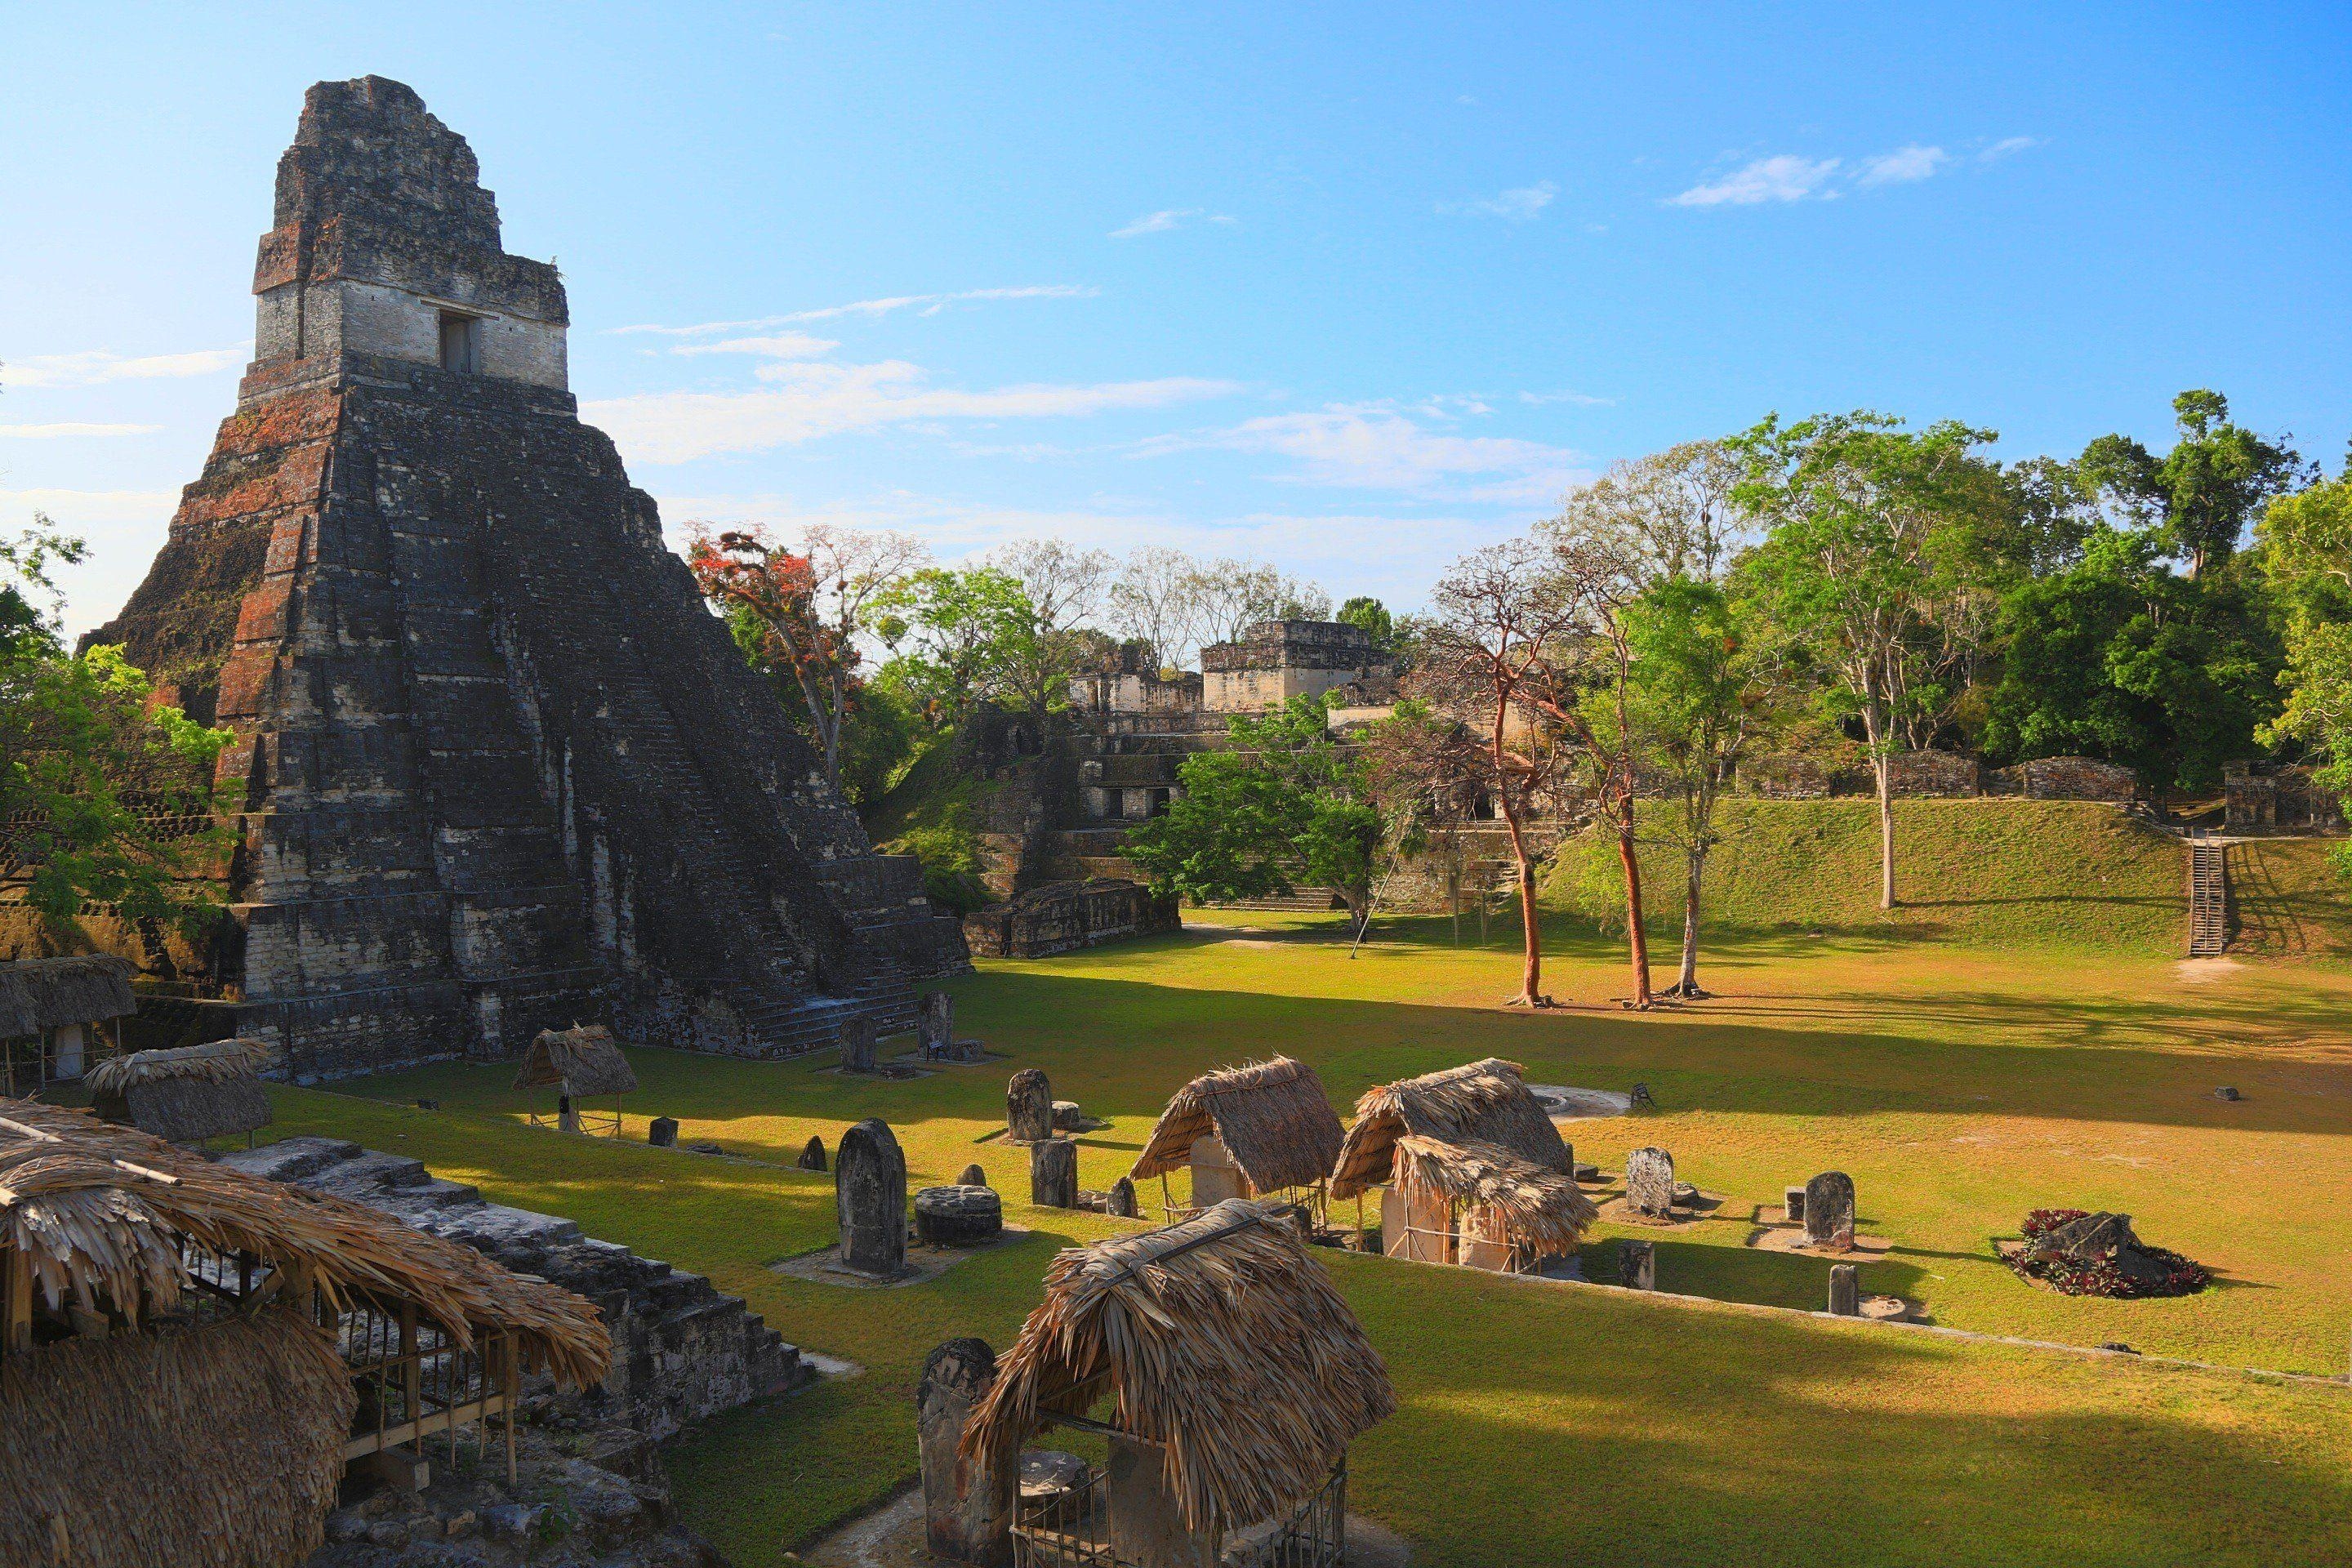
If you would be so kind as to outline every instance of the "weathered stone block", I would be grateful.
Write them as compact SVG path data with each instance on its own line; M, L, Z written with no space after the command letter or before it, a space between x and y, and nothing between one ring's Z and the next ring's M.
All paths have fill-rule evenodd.
M1007 1138L1017 1142L1032 1142L1054 1136L1054 1103L1049 1079L1040 1068L1024 1068L1012 1075L1007 1089Z
M1845 1173L1832 1171L1814 1176L1806 1183L1802 1203L1802 1217L1808 1246L1850 1247L1853 1242L1856 1219L1855 1194L1853 1181Z
M656 1147L675 1147L677 1140L679 1122L674 1118L665 1116L653 1119L648 1127L648 1143Z
M1075 1208L1078 1206L1078 1172L1076 1142L1066 1139L1049 1137L1031 1143L1031 1170L1032 1203L1039 1207Z
M1626 1157L1624 1178L1626 1205L1633 1212L1654 1217L1665 1217L1672 1213L1675 1182L1673 1157L1668 1152L1652 1145L1632 1151Z
M812 1134L795 1162L796 1167L803 1170L822 1173L827 1170L827 1155L821 1135Z
M948 1247L971 1247L996 1237L1003 1231L1002 1199L994 1191L983 1184L929 1187L918 1191L913 1200L917 1237L927 1246Z
M1629 1289L1650 1290L1655 1289L1655 1243L1646 1240L1621 1239L1619 1243L1620 1284Z
M904 1270L907 1231L907 1174L903 1153L888 1126L878 1119L866 1119L853 1125L842 1136L836 1164L836 1194L842 1265L878 1278L893 1278Z
M1830 1270L1828 1290L1828 1311L1834 1315L1858 1316L1860 1312L1860 1299L1857 1265L1843 1264L1832 1266Z

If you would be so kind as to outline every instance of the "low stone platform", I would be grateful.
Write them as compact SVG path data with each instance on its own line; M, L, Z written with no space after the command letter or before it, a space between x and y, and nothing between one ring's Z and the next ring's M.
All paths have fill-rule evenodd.
M436 1236L469 1246L516 1272L533 1274L587 1298L597 1306L614 1340L614 1367L602 1387L582 1396L591 1407L659 1441L697 1420L814 1379L799 1351L736 1297L722 1294L704 1278L585 1236L572 1220L488 1202L474 1187L433 1177L419 1160L321 1137L303 1136L221 1156L220 1163L247 1173L354 1200Z

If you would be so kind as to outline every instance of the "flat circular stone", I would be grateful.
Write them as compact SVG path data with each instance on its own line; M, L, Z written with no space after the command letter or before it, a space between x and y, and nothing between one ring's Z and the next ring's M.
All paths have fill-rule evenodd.
M1597 1184L1601 1178L1599 1167L1594 1163L1580 1162L1575 1163L1571 1179L1580 1184Z
M1695 1184L1677 1181L1674 1185L1672 1194L1674 1204L1688 1206L1696 1203L1700 1195Z
M1033 1450L1021 1453L1019 1489L1022 1501L1039 1502L1057 1499L1083 1485L1088 1473L1088 1466L1076 1455L1055 1450Z
M987 1186L956 1185L922 1188L914 1194L914 1212L917 1235L924 1245L947 1247L968 1247L981 1245L1002 1233L1002 1197Z
M1076 1102L1066 1100L1056 1100L1053 1102L1052 1123L1056 1131L1086 1131L1090 1126L1090 1120Z

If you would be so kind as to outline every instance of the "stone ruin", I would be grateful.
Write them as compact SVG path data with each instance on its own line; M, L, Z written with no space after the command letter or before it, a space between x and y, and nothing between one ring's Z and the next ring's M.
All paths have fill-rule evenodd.
M916 1192L913 1205L916 1234L923 1245L933 1247L967 1248L981 1246L995 1238L1003 1230L1002 1197L983 1183L929 1187Z
M567 391L565 290L553 266L504 252L497 207L468 145L400 83L373 77L313 86L278 175L274 224L259 246L255 357L201 477L186 489L163 548L119 616L87 641L121 644L169 701L234 733L217 776L240 800L236 853L221 858L217 895L230 915L206 947L94 924L89 933L224 1014L217 1032L268 1038L300 1081L446 1056L512 1058L540 1029L607 1016L632 1040L769 1057L833 1045L844 1014L867 1015L887 1031L914 1025L912 978L968 966L961 930L928 904L914 859L881 856L664 541L656 510Z
M1031 1168L1032 1203L1034 1206L1068 1209L1080 1207L1076 1142L1067 1138L1051 1137L1031 1143Z
M881 1279L898 1279L906 1268L908 1182L904 1155L887 1123L869 1117L852 1125L842 1136L835 1157L840 1264L846 1270Z
M1054 1102L1048 1076L1041 1069L1032 1068L1019 1070L1008 1079L1006 1141L1015 1143L1032 1143L1054 1137Z
M1806 1246L1850 1251L1855 1243L1856 1206L1854 1184L1845 1173L1832 1171L1811 1177L1802 1190L1801 1216Z
M1006 902L975 910L964 917L963 932L971 954L986 957L1040 958L1133 936L1178 931L1182 928L1177 899L1160 896L1136 881L1117 878L1052 883L1025 891Z
M599 1388L561 1398L659 1440L706 1416L805 1383L815 1375L798 1351L738 1298L720 1293L705 1279L608 1242L585 1237L572 1220L487 1202L476 1188L434 1177L417 1159L364 1149L358 1143L315 1136L299 1136L221 1156L220 1163L243 1173L361 1203L434 1236L467 1246L513 1271L533 1274L585 1297L596 1306L614 1339L613 1368Z
M1653 1146L1635 1149L1626 1156L1624 1172L1625 1205L1633 1213L1654 1218L1669 1217L1673 1210L1675 1185L1673 1159L1669 1152Z
M2057 1209L2033 1211L2025 1220L2022 1241L2002 1248L2002 1256L2021 1276L2046 1282L2064 1294L2130 1299L2185 1295L2200 1290L2210 1279L2207 1269L2179 1254L2147 1245L2136 1235L2129 1214Z

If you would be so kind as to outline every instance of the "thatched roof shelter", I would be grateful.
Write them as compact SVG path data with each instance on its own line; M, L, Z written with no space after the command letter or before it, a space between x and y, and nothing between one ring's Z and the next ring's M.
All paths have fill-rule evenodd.
M135 1012L137 1004L131 982L135 968L126 960L106 954L45 958L0 963L0 1040L35 1036L47 1029L121 1016Z
M1392 1181L1409 1197L1431 1196L1468 1208L1487 1208L1500 1215L1509 1238L1525 1243L1538 1256L1558 1256L1575 1251L1584 1231L1598 1216L1597 1207L1579 1188L1569 1173L1537 1164L1514 1151L1480 1141L1452 1143L1408 1133L1396 1140Z
M639 1086L633 1069L619 1049L610 1030L603 1025L576 1025L569 1030L543 1030L531 1041L513 1085L517 1089L554 1086L570 1096L615 1095L635 1090Z
M1520 1065L1498 1058L1487 1059L1377 1087L1364 1093L1333 1167L1330 1195L1340 1200L1396 1179L1398 1141L1408 1134L1454 1145L1491 1144L1542 1169L1568 1173L1568 1150L1548 1114L1525 1084Z
M1045 1274L1045 1291L964 1428L961 1448L987 1474L1053 1414L1080 1416L1106 1394L1116 1397L1116 1426L1162 1447L1165 1485L1192 1531L1233 1530L1287 1515L1324 1486L1351 1440L1397 1408L1382 1359L1279 1203L1232 1198L1175 1226L1060 1252Z
M145 1050L100 1061L84 1079L100 1116L112 1121L127 1121L142 1131L173 1142L192 1143L220 1136L249 1132L271 1122L271 1109L257 1075L275 1056L268 1043L249 1038L231 1038L166 1049Z
M1170 1100L1129 1174L1137 1181L1184 1167L1193 1142L1206 1134L1218 1138L1258 1194L1314 1184L1328 1175L1345 1134L1313 1068L1284 1056L1272 1060L1211 1071L1193 1079Z
M470 1247L434 1237L350 1200L243 1174L142 1132L80 1111L24 1100L0 1100L0 1263L12 1249L31 1266L33 1289L54 1309L111 1307L137 1323L143 1309L168 1310L179 1305L185 1284L183 1238L221 1256L246 1251L280 1276L308 1276L331 1305L348 1306L354 1296L415 1304L420 1315L460 1347L471 1347L478 1331L512 1332L527 1366L546 1368L565 1384L583 1387L603 1378L610 1362L610 1338L594 1307L580 1296L507 1270Z
M273 1308L250 1316L236 1312L202 1327L176 1326L157 1332L71 1339L5 1361L0 1382L0 1563L99 1568L251 1568L300 1563L321 1544L325 1517L335 1502L357 1395L331 1336L290 1310Z

